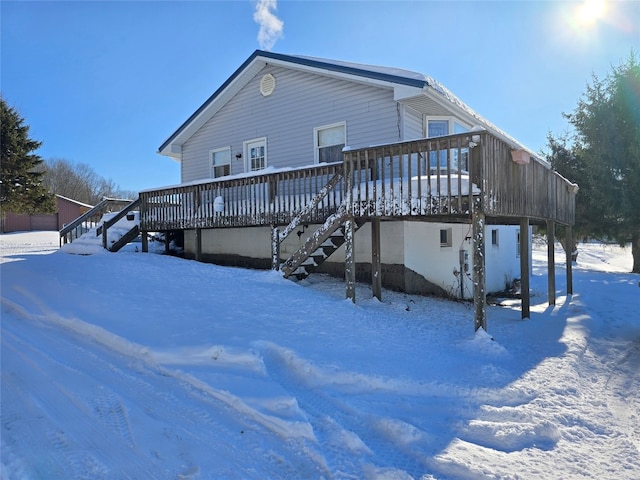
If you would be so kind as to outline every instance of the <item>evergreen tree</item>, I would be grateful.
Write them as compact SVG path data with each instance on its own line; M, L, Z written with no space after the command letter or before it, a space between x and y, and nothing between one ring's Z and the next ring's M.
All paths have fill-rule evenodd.
M550 160L558 172L579 184L580 189L576 198L576 231L577 235L606 240L614 240L623 245L631 242L633 261L632 272L640 274L640 65L632 52L625 64L614 68L603 81L594 75L574 112L565 116L574 129L575 133L571 146L567 138L554 139L549 136L549 143L552 151Z
M1 154L0 161L0 206L2 214L9 212L18 213L49 213L55 210L54 198L43 184L42 158L32 152L40 148L41 142L30 139L28 135L29 127L24 124L24 119L0 97L0 128L1 132L0 145Z

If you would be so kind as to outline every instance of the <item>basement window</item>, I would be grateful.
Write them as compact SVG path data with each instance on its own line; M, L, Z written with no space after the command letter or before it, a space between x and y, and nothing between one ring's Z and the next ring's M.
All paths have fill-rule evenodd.
M499 247L499 230L497 229L492 229L491 232L491 242L492 246L497 247Z
M444 229L440 229L440 246L443 247L451 247L452 245L452 229L450 228L446 228Z

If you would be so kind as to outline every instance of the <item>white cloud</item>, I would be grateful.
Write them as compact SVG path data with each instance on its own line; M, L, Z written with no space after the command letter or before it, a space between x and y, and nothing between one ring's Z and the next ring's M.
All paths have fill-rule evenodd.
M266 50L270 50L275 44L277 40L283 36L284 22L275 15L277 8L277 0L258 0L256 4L256 8L253 16L254 20L260 27L257 38L261 49Z

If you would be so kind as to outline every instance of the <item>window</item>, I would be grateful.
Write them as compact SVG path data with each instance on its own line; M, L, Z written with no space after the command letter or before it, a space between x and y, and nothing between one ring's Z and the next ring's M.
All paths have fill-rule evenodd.
M267 158L266 137L257 139L244 142L245 159L245 171L249 172L263 169L267 167Z
M316 163L321 163L338 162L343 160L343 155L342 151L346 144L346 121L340 123L314 128L314 154Z
M452 229L450 228L446 228L444 229L440 229L440 246L443 247L451 247L452 245Z
M226 148L218 149L210 151L210 163L211 167L210 172L210 176L214 178L218 178L223 176L230 175L231 163L231 151L230 146Z
M450 168L456 170L459 168L464 171L468 171L468 148L459 149L453 148L449 151L446 149L430 152L430 169L447 169L447 156L450 155ZM468 127L450 117L440 118L428 118L426 124L426 134L427 138L435 138L455 134L464 133L470 130Z
M499 230L497 229L492 229L491 232L491 240L492 246L498 247L499 245Z

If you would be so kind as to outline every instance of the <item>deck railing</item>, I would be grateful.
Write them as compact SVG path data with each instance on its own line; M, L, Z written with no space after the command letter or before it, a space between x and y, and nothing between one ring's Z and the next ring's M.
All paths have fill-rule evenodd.
M262 225L287 225L312 200L335 175L341 173L344 165L340 162L303 168L209 181L186 186L179 186L140 193L140 230L153 231L194 228L239 227ZM315 207L308 212L305 221L309 223L323 222L342 203L345 190L341 180Z
M474 209L481 209L486 215L514 222L522 216L542 220L548 219L565 224L573 225L575 208L575 186L546 166L532 159L527 165L512 162L512 146L487 132L481 131L344 151L344 162L318 165L304 168L213 180L140 193L140 226L143 231L271 225L286 225L303 212L305 223L321 223L344 202L351 207L350 213L357 218L404 218L437 217L441 220L470 218ZM310 201L337 175L343 177L318 204L304 212Z
M352 186L353 212L354 217L382 217L467 216L471 214L470 205L474 198L479 199L480 189L470 174L472 151L477 147L472 134L460 134L430 139L425 139L354 150L345 152L345 172Z

